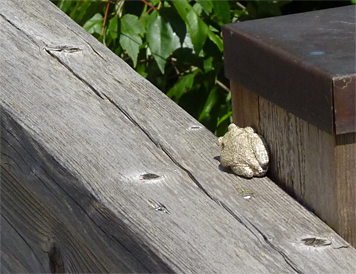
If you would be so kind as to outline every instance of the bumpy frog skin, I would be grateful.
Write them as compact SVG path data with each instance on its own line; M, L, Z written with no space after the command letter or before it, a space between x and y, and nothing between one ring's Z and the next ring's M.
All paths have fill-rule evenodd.
M262 177L267 172L269 160L267 145L260 135L259 135L250 127L240 128L234 124L229 124L228 131L223 137L218 138L218 144L221 149L220 163L225 167L231 167L232 171L236 174L244 177L251 178L254 176Z

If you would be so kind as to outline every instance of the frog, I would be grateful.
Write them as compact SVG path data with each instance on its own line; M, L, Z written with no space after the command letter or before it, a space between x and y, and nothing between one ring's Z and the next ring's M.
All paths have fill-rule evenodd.
M268 170L269 164L269 151L266 142L261 135L257 134L252 127L248 127L242 128L232 123L228 127L228 131L224 136L217 139L217 143L221 150L220 162L223 167L230 168L235 174L246 178L261 177L265 175Z

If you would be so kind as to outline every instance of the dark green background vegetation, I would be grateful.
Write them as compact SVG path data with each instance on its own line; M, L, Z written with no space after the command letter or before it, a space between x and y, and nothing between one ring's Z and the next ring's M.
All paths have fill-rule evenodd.
M151 82L218 136L225 133L228 125L232 120L231 97L228 80L224 77L223 56L223 43L221 35L221 25L234 22L334 7L355 4L356 0L350 1L245 1L207 0L176 0L172 1L156 0L116 0L83 0L79 1L63 0L53 1L74 20L128 63L139 73Z

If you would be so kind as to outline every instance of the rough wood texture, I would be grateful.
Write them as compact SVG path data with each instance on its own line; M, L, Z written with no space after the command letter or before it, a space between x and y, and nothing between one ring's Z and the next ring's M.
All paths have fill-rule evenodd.
M314 126L295 116L235 83L231 82L233 102L237 101L234 106L234 120L237 125L242 126L253 125L259 133L263 135L267 142L271 153L271 160L269 174L271 178L314 212L354 246L356 246L356 197L355 193L356 185L356 142L355 133L334 136L318 129ZM240 116L254 117L246 121ZM253 100L254 104L244 104Z
M259 100L259 96L245 89L241 86L237 85L233 82L231 82L231 90L233 91L231 99L232 100L233 116L233 120L235 124L241 127L251 126L256 129L258 125L259 119L258 104Z
M22 0L1 0L0 15L2 34L0 38L1 126L1 214L2 218L1 257L1 273L27 272L38 273L166 273L170 272L191 273L355 273L356 250L350 246L325 224L282 191L268 178L246 180L220 168L217 158L220 152L216 143L216 137L92 37L46 0L27 0L25 6Z
M335 156L336 168L337 190L337 194L338 212L339 220L337 229L341 235L345 237L349 242L356 246L356 133L350 133L348 134L338 135L335 139Z

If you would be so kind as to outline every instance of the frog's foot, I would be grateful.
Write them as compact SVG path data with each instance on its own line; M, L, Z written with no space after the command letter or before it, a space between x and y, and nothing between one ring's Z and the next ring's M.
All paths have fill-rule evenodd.
M248 166L244 164L239 164L241 165L237 165L231 166L232 171L236 174L240 176L242 176L248 178L252 178L254 174L253 170Z

